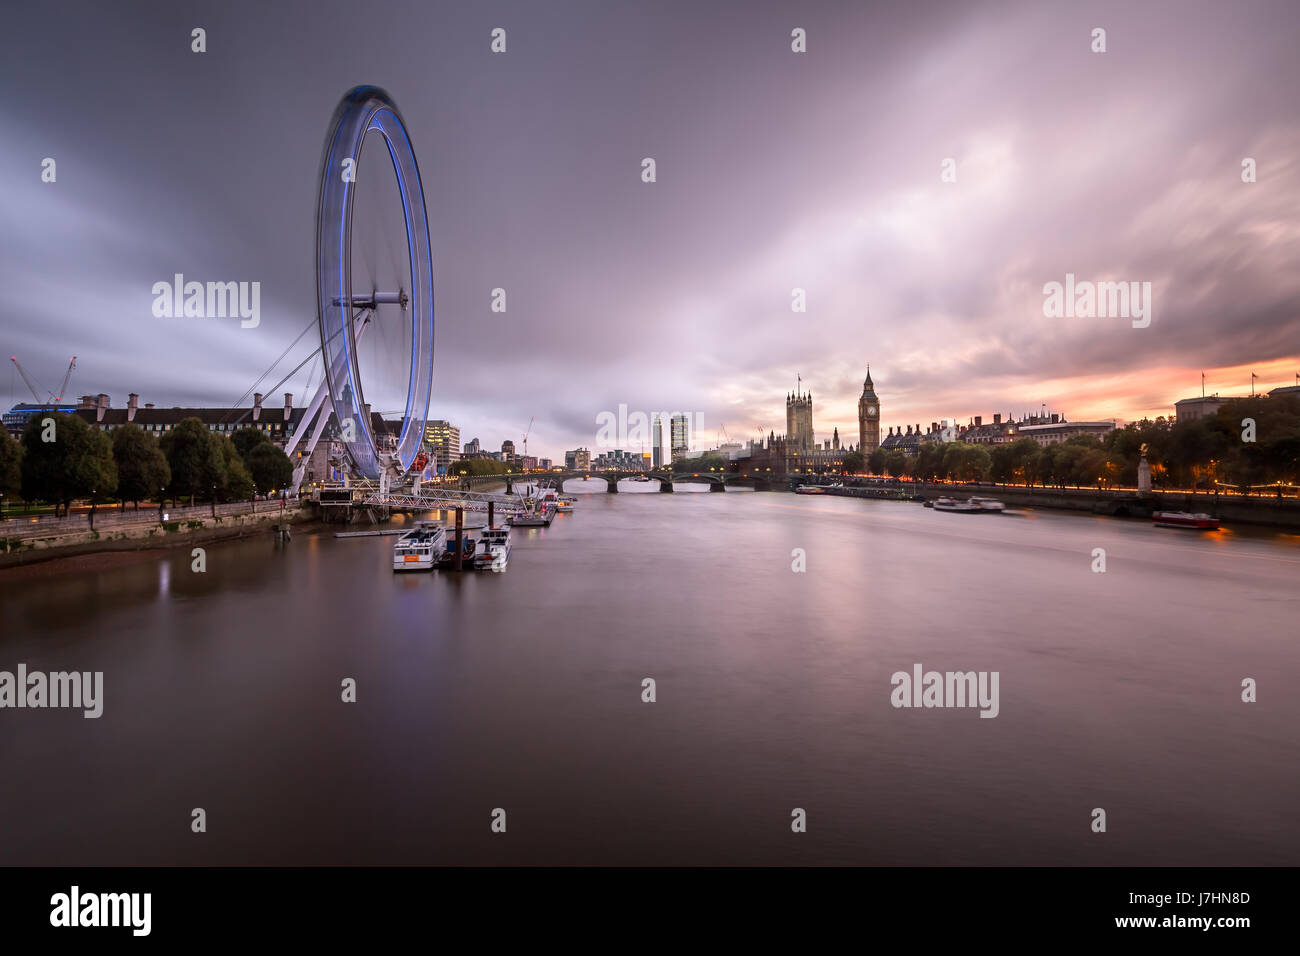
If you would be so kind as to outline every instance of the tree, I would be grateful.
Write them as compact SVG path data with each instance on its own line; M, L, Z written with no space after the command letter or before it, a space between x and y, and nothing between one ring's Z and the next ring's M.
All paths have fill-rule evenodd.
M1195 490L1227 456L1232 446L1228 438L1218 426L1218 420L1209 417L1176 423L1171 432L1168 461L1176 479Z
M22 471L21 467L24 450L22 444L10 436L8 429L0 428L0 495L13 500L22 496Z
M1023 481L1028 485L1034 470L1032 464L1036 459L1040 447L1033 438L1020 438L1010 443L994 446L991 456L990 475L994 481L1006 482Z
M133 423L113 430L112 437L113 456L118 472L118 483L117 490L123 509L127 501L133 502L137 511L139 502L156 494L161 496L162 491L171 479L171 472L166 458L156 438Z
M865 459L863 455L860 451L852 451L844 454L842 458L842 469L845 474L858 474L862 472L865 465Z
M117 486L117 470L113 459L111 443L104 432L93 428L78 416L52 412L33 416L23 432L21 493L25 499L51 501L66 514L72 501L77 498L111 494Z
M1112 479L1111 464L1103 450L1099 449L1086 449L1076 465L1075 481L1078 486L1088 486L1097 485L1102 483L1109 484Z
M870 474L877 475L883 474L885 470L885 464L887 452L883 447L876 447L868 457L867 466Z
M254 483L248 467L240 456L235 445L229 437L212 434L220 450L223 466L222 479L218 486L221 499L225 501L238 501L250 499L254 493ZM271 445L273 451L279 451Z
M888 452L884 457L884 470L892 477L903 477L907 472L908 459L905 453L899 449L895 449Z
M913 472L916 477L927 481L943 477L943 462L945 442L922 442L919 449Z
M249 456L254 449L263 445L273 445L265 431L252 427L245 427L235 431L229 436L238 453L245 463L249 463Z
M943 468L949 478L961 481L974 481L983 480L992 468L992 459L987 449L982 446L958 441L945 444L943 456Z
M161 439L161 445L168 462L171 473L170 489L172 497L188 495L192 506L196 494L225 485L225 458L216 436L197 418L189 418L181 421Z
M448 474L462 476L504 475L510 466L505 462L483 458L475 458L471 459L463 459L451 464L448 468Z
M1166 471L1166 458L1170 444L1171 422L1162 416L1153 421L1148 419L1130 423L1109 433L1103 443L1112 462L1117 468L1116 480L1130 486L1136 484L1138 467L1142 456L1141 450L1143 445L1147 446L1147 459L1152 471L1153 481Z
M1033 468L1040 483L1045 487L1049 485L1057 486L1060 484L1055 467L1056 463L1054 451L1054 445L1041 446L1033 460Z
M293 479L293 465L282 450L269 441L255 444L249 453L243 457L253 484L257 491L264 494L289 485Z
M716 455L704 455L696 458L680 459L672 464L673 471L679 473L693 473L706 472L712 469L718 471L725 470L728 463L726 459Z

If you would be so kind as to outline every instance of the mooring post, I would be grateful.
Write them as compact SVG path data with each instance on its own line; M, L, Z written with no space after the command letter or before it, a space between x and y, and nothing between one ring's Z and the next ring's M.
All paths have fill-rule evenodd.
M490 529L494 524L494 501L488 501L488 519L487 524Z
M463 554L463 508L457 507L455 510L456 514L455 519L455 537L456 547L453 568L458 571L462 570Z

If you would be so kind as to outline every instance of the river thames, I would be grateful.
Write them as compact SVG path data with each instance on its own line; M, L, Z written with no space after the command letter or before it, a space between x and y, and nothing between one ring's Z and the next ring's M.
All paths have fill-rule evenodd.
M268 535L207 547L207 571L193 573L188 548L93 573L0 577L0 669L103 671L103 716L86 720L78 710L0 710L0 864L999 864L1300 865L1300 536L1251 532L1207 534L1151 527L1149 522L1040 511L989 515L940 514L913 503L748 492L617 494L587 494L548 528L517 529L506 573L393 575L390 537L334 539L333 528L298 532L282 547ZM894 708L891 674L925 670L998 672L1001 700L994 720L968 708ZM791 832L793 809L806 810L807 833ZM206 811L206 833L191 832L192 809ZM1258 682L1258 702L1242 702L1244 679ZM1107 832L1092 832L1093 808L1106 810ZM356 703L341 701L343 679L356 680ZM494 809L506 811L506 833L491 831ZM642 679L655 680L656 701L642 702ZM1096 548L1105 549L1106 572L1093 572ZM807 572L791 570L802 548Z

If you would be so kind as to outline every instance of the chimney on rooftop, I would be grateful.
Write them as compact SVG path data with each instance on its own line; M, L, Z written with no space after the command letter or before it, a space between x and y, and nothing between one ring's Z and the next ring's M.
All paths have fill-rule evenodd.
M90 395L84 395L79 398L78 408L88 409L95 407L95 397Z
M254 393L254 405L251 416L253 422L257 422L260 417L263 396L262 393Z
M152 409L155 407L154 403L145 403L145 408L148 409Z
M100 393L95 396L96 422L102 422L105 414L109 406L109 396L104 393Z
M127 414L127 422L133 422L136 413L138 409L138 393L129 393L128 397Z
M286 392L284 395L284 421L287 423L290 419L292 408L292 402L293 392Z
M1002 417L1001 413L994 413L993 423L1000 426Z
M982 425L982 416L975 416L974 420L974 424L977 428Z

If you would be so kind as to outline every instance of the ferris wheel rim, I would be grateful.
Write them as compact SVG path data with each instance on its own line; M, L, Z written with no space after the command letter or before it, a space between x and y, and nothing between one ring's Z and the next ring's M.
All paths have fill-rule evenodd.
M418 164L407 128L391 96L376 86L358 86L341 99L328 130L322 161L316 225L316 277L321 352L329 396L339 423L351 420L354 428L344 430L343 444L354 467L363 477L374 478L385 468L377 437L364 408L364 386L359 369L357 343L359 314L353 312L357 303L371 312L380 304L399 304L410 312L411 350L406 405L395 458L402 471L409 469L420 451L431 391L433 366L434 292L428 218ZM359 297L352 278L352 231L356 178L366 137L378 133L388 149L402 202L407 238L410 289Z

